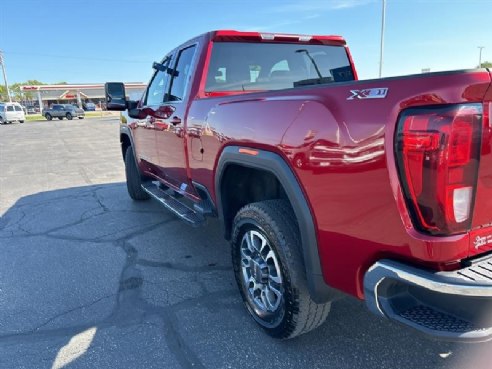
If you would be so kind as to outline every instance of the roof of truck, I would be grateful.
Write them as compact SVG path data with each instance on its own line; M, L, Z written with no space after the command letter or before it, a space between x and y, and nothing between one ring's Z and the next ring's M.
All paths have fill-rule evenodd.
M228 30L216 30L211 32L210 31L211 37L214 41L249 41L272 42L288 42L311 43L338 45L345 45L346 43L345 39L341 36L335 35L315 35L293 34L279 33L259 32Z

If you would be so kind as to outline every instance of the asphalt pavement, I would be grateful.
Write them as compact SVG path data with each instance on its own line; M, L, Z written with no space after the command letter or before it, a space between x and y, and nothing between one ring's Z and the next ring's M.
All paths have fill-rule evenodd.
M217 221L211 219L205 227L191 229L153 201L133 202L126 193L123 164L119 146L117 119L93 119L85 120L40 122L0 126L0 369L21 368L291 368L457 368L489 369L492 365L492 346L488 344L466 345L432 341L406 328L371 315L360 301L347 297L334 303L327 322L316 331L289 341L274 340L262 332L247 314L237 291L231 267L229 246L222 238Z

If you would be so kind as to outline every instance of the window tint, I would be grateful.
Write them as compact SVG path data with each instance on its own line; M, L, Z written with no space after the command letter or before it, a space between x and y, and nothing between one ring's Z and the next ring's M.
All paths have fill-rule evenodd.
M21 107L16 105L17 106L13 106L15 107L15 111L22 111L22 108Z
M169 78L169 74L167 68L169 64L170 58L169 58L163 62L164 71L158 70L155 74L151 82L147 91L146 97L146 101L145 105L149 106L158 105L162 104L164 102L167 82Z
M172 81L169 99L171 101L182 101L186 92L187 83L189 80L192 62L195 49L195 46L192 46L185 49L180 52L178 60L177 65L173 74L174 76Z
M213 46L209 69L207 73L206 92L223 91L272 90L289 88L304 85L354 80L350 64L344 47L340 46L301 44L221 42L215 42Z
M9 111L14 111L14 107L10 105L8 105L6 110Z

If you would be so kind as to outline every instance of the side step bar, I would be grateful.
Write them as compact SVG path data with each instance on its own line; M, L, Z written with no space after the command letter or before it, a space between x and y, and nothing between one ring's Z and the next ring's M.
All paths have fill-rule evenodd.
M167 189L166 190L161 188L158 181L154 181L150 182L146 182L142 184L142 188L152 197L158 201L182 220L190 225L195 226L195 227L201 225L205 222L205 218L199 206L189 206L185 203L186 199L183 197L178 198L174 196L175 192L173 190Z

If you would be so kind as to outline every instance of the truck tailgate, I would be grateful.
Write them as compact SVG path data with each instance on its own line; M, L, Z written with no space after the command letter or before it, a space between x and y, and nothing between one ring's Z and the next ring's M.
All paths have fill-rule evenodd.
M492 118L492 84L485 95L484 100L483 123L483 133L480 162L475 200L474 216L472 225L473 229L470 236L470 256L476 255L488 251L492 250Z

